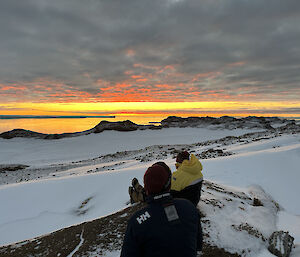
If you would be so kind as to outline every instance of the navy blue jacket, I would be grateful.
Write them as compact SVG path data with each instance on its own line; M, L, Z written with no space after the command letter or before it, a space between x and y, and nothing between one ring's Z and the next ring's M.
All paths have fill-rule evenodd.
M201 250L202 246L202 233L199 212L191 202L184 199L173 199L169 192L158 196L147 198L148 205L144 208L136 212L130 219L128 223L121 253L121 257L192 257L196 257L197 250Z

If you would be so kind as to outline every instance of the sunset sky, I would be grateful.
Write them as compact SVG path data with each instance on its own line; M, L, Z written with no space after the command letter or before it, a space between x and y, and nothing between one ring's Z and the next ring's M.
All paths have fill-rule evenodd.
M300 0L123 0L8 0L0 2L0 114L74 115L135 114L148 115L159 114L210 115L261 115L300 116Z

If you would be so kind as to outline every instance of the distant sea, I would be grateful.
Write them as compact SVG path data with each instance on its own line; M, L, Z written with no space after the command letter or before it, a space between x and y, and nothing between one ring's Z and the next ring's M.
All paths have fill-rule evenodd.
M42 133L52 134L57 133L79 132L93 128L95 126L103 120L112 121L119 121L130 120L137 124L148 124L151 122L159 122L163 119L167 117L157 116L146 117L140 116L78 116L32 116L28 115L24 116L10 115L0 115L0 133L11 130L16 129L24 129Z
M6 115L0 115L0 133L11 130L16 129L24 129L42 133L52 134L57 133L79 132L93 128L95 126L103 120L112 121L119 121L130 120L137 124L149 124L158 123L165 118L174 114L167 115L165 116L137 116L133 115L129 116L34 116L26 115L28 116ZM294 119L300 122L300 117L285 117L289 119Z

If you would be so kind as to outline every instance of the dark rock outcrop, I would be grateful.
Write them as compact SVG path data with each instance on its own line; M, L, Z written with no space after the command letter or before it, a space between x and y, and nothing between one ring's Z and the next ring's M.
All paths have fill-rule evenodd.
M253 201L253 206L263 206L263 204L258 198L254 198Z
M213 124L213 122L216 122L217 118L209 117L189 117L185 118L174 116L170 116L167 118L162 120L161 122L161 126L164 127L198 127L196 126L207 124L205 125Z
M217 129L230 129L230 130L239 128L271 130L275 131L279 130L281 132L287 132L291 131L291 133L300 131L300 125L298 125L292 120L280 119L276 117L259 117L251 116L239 119L228 116L223 116L219 118L209 117L189 117L185 118L173 116L167 118L162 120L160 125L139 125L134 123L129 120L116 122L102 121L92 129L80 132L56 134L47 134L21 129L16 129L0 134L0 138L9 139L17 137L49 139L59 139L67 137L74 137L91 134L92 133L100 133L106 130L123 131L127 131L144 130L148 129L155 130L164 128L175 127L183 128L188 127L211 127ZM281 126L280 128L274 129L273 124Z
M271 124L275 124L284 125L291 121L284 119L280 119L277 117L261 117L251 116L240 119L228 116L223 116L219 118L207 117L190 117L184 118L173 116L171 116L161 121L162 127L202 127L213 126L217 128L231 129L244 128L253 129L253 128L270 130L274 130Z
M281 132L284 133L288 132L297 133L299 133L300 131L300 124L296 124L296 123L292 121L290 122L284 126L283 126L277 129Z
M224 152L224 151L220 149L215 149L211 148L207 150L200 153L201 154L196 154L196 156L200 159L206 159L215 158L223 156L229 156L234 154L230 152Z
M292 250L294 238L291 236L290 236L288 232L280 231L276 231L274 232L273 232L269 239L269 245L268 250L273 254L279 257L288 257L290 254Z
M58 139L68 137L72 137L84 135L92 133L92 130L86 130L88 131L70 133L54 134L46 134L32 131L23 129L15 129L10 131L4 132L0 134L0 138L7 139L11 139L17 137L29 138L48 139Z
M26 168L30 166L27 165L19 164L0 164L0 173L2 173L8 171L8 172L13 171L21 170Z
M138 125L128 120L124 121L116 122L102 121L100 123L93 128L85 131L79 132L70 133L54 134L47 134L35 132L28 130L20 129L16 129L6 132L0 134L0 138L9 139L11 139L17 137L31 138L48 139L59 139L69 137L74 137L91 134L92 133L100 133L106 130L125 131L132 131L140 129L160 129L161 127L162 126L148 125Z
M106 130L125 131L133 131L138 130L141 125L138 125L134 123L129 120L125 120L127 121L113 122L105 121L101 121L98 125L94 127L94 133L100 133Z
M0 134L0 138L1 137L5 139L10 139L16 137L36 138L43 138L48 135L46 134L40 133L28 130L20 129L13 129L15 130L8 131Z

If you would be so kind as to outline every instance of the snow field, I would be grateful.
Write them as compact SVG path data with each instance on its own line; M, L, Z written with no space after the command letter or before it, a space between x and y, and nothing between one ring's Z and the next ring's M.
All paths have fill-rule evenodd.
M257 130L238 129L234 130L212 130L204 128L170 128L158 130L142 130L127 132L107 131L97 134L93 134L77 137L54 140L48 140L25 138L15 138L8 140L0 138L0 163L7 164L12 164L17 163L40 166L52 163L58 163L93 158L103 154L114 153L118 151L138 150L147 146L154 145L181 144L190 144L213 139L221 138L225 136L238 136L247 133L257 131Z
M272 256L259 244L245 233L244 237L238 237L232 228L228 228L229 224L240 224L247 220L254 227L259 227L265 237L275 230L288 230L295 239L296 247L292 253L292 257L300 256L300 207L298 197L300 193L299 183L300 179L299 161L300 157L300 135L284 135L280 137L244 144L228 145L221 148L235 153L235 155L203 160L203 172L205 179L227 185L228 190L245 193L257 197L266 203L266 208L272 208L268 194L284 208L278 214L267 212L265 208L248 208L243 212L241 203L235 202L225 207L226 216L215 214L213 226L221 233L214 236L220 240L220 246L226 248L244 249L245 243L250 248L257 250L256 256L263 257ZM82 167L66 171L56 178L51 177L32 182L13 184L0 186L0 203L2 207L0 215L0 246L42 235L69 226L110 214L125 207L128 200L128 187L133 177L137 177L141 182L145 171L154 161L145 163L130 160L125 165L114 171L104 171L96 173L84 174L91 166ZM5 140L5 150L0 139L0 163L16 163L40 165L53 162L61 162L94 157L104 153L132 149L157 144L193 143L215 138L228 136L228 131L212 131L207 137L204 129L193 129L186 131L186 140L183 140L185 136L179 134L184 130L178 129L170 129L168 133L164 132L165 137L161 138L161 131L147 131L147 138L142 131L138 131L139 135L128 135L125 141L123 132L107 132L112 136L99 139L101 134L50 141L44 141L33 139L14 139L9 145ZM200 208L209 215L213 216L212 210L201 201ZM170 158L164 160L174 172L174 160ZM90 137L87 142L80 144L82 139ZM107 256L119 256L117 252L108 254ZM231 131L231 133L244 134L240 131ZM7 162L9 155L11 159ZM115 140L111 141L114 135Z
M133 170L124 170L94 174L76 176L64 178L51 179L47 179L36 182L23 183L4 186L0 187L0 203L4 203L5 208L1 209L1 215L0 228L2 232L0 236L1 245L3 245L41 235L69 226L100 217L115 212L124 207L128 199L128 187L131 181L134 176L139 177L144 173L145 167L138 167ZM80 206L83 202L90 198L84 209L88 209L87 213L82 214Z
M255 151L254 147L250 146L251 150L248 154L244 152L240 154L214 159L202 160L206 170L205 174L205 178L226 184L245 187L252 184L257 184L263 187L265 191L272 195L275 200L286 209L294 214L300 214L300 204L298 204L298 197L300 194L299 186L300 172L299 166L300 154L300 143L291 143L291 145L277 148L268 148L261 143L257 142L254 144L258 146L258 151ZM286 136L282 138L277 139L282 142L285 138L290 142L290 137ZM232 147L231 151L235 149Z

